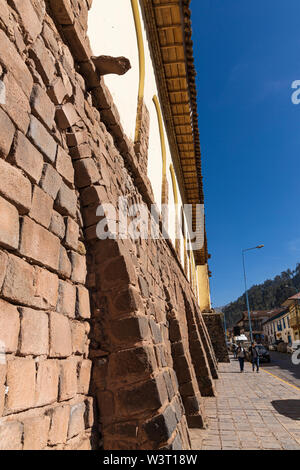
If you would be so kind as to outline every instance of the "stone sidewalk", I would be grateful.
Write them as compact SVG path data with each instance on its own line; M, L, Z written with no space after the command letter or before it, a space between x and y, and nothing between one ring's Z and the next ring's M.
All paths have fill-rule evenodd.
M259 374L252 372L252 366L246 361L244 374L240 374L238 362L231 358L231 364L220 364L220 379L216 382L217 392L217 398L204 398L205 407L209 425L206 430L194 429L190 430L193 450L300 450L300 388L285 383L262 369Z

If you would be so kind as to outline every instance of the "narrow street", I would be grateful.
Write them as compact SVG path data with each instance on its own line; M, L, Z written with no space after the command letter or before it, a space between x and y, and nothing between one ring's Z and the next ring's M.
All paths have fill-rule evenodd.
M245 363L245 373L240 374L238 362L231 358L231 364L220 364L220 377L217 383L217 397L211 398L204 398L204 402L208 421L208 428L204 430L194 429L190 431L193 449L200 450L300 450L300 389L298 381L298 387L292 383L287 383L287 379L295 374L289 370L288 361L274 354L274 362L262 368L259 374L252 372L251 364ZM279 372L285 377L283 381L274 376ZM294 376L295 384L297 380Z
M267 371L288 382L300 387L300 365L296 365L292 363L292 358L290 354L287 354L278 352L270 351L271 358L271 362L268 364L263 363L262 365L263 369Z

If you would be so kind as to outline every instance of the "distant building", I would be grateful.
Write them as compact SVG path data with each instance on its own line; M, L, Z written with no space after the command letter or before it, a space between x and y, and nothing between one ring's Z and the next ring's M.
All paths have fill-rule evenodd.
M285 344L291 344L294 339L293 330L290 324L290 314L289 309L285 307L286 308L276 309L271 312L273 315L267 320L263 324L263 332L265 340L268 344L272 344L276 341L282 340Z
M289 308L290 326L291 327L293 336L292 341L300 340L300 292L286 300L283 304L283 306Z
M264 310L262 311L257 311L251 312L251 322L253 337L258 342L264 341L264 337L263 324L272 316L273 312ZM235 328L240 328L240 334L245 334L250 340L250 330L249 325L248 312L246 311L242 313L242 318L236 323Z

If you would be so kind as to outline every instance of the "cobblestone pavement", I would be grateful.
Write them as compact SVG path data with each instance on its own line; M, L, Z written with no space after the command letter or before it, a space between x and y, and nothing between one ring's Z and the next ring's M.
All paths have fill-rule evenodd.
M245 372L240 374L238 362L232 359L230 364L220 364L220 379L216 382L217 390L217 398L204 398L205 407L209 425L206 430L196 429L190 430L193 450L300 450L300 388L282 381L262 369L259 374L252 372L252 367L249 363L245 363Z

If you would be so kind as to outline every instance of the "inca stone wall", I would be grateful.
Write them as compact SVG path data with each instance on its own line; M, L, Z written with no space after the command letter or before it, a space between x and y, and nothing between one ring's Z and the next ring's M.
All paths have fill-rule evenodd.
M92 0L0 0L0 82L1 88L0 127L0 340L6 354L0 356L0 449L158 449L190 449L188 426L205 426L201 396L213 396L217 372L216 361L208 333L193 293L170 243L165 240L99 240L96 235L96 208L102 203L110 202L118 209L119 196L128 197L128 203L144 203L149 207L153 200L151 185L146 175L147 138L143 137L138 149L126 138L110 94L95 68L86 32L88 11ZM147 126L147 117L143 122L143 134Z
M223 321L220 313L212 312L214 313L203 313L202 315L206 325L212 344L217 361L226 363L230 362L229 355L225 340L225 334L223 325Z

